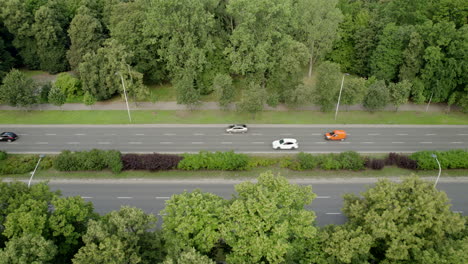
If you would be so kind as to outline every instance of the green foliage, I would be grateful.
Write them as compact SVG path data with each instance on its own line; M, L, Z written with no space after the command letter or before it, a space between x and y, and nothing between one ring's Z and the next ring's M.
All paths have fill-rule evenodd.
M8 155L6 151L0 151L0 161L5 160L7 159Z
M356 237L356 243L361 243L362 247L348 247L347 253L344 257L348 260L357 259L361 262L368 261L395 263L393 262L420 263L426 263L418 261L422 256L440 252L457 240L466 236L466 219L459 214L451 211L449 201L445 193L437 190L431 182L425 182L415 177L407 177L400 183L391 182L387 180L381 180L373 187L361 194L362 198L353 194L345 195L343 211L349 220L343 227L348 232L352 232L348 236ZM335 250L327 250L330 255L340 256L339 250L342 244L329 244ZM349 244L345 242L345 246Z
M196 105L200 103L200 91L195 88L193 76L189 75L191 74L187 74L183 76L182 76L180 80L177 80L174 84L175 87L177 91L177 103L180 104L185 104L191 106L192 106Z
M226 258L227 263L257 263L261 262L276 263L295 263L301 260L306 249L307 243L316 236L316 229L312 224L315 218L315 213L305 210L304 206L309 205L315 197L310 186L302 186L290 184L284 177L275 176L270 172L260 174L257 183L245 182L235 186L237 195L227 207L222 215L220 229L224 241L231 249Z
M57 75L56 80L52 86L56 87L61 90L62 93L65 94L66 98L71 99L78 97L83 95L83 90L82 90L80 81L76 78L70 74L66 72Z
M210 193L205 193L195 189L192 193L185 192L181 194L175 194L166 203L166 208L162 211L163 219L163 237L166 244L166 248L168 255L174 258L178 256L184 251L191 248L195 248L199 252L203 254L209 253L214 249L221 237L219 227L226 202L223 198Z
M250 168L263 167L267 167L275 165L279 163L282 159L283 158L275 158L254 156L250 156L249 159L248 167Z
M251 82L246 90L243 92L241 100L237 105L239 111L250 113L255 116L257 113L262 111L268 95L265 89L259 85Z
M378 111L383 109L388 104L389 100L389 92L387 86L386 86L384 81L380 80L370 85L368 92L365 97L363 102L363 106L365 107L367 111L372 112Z
M338 155L336 154L331 153L329 154L324 154L324 155L320 157L320 168L326 170L337 170L341 169L341 164L338 159Z
M42 85L40 88L39 103L48 103L48 99L49 93L52 88L52 84L51 82L47 82L43 84Z
M36 264L43 263L51 263L57 253L57 247L51 240L47 240L43 237L39 235L30 234L26 234L19 237L15 237L8 241L4 249L0 249L0 264L21 264L32 263Z
M248 169L249 162L249 158L246 154L234 153L233 151L225 152L212 152L202 151L198 154L183 154L184 159L180 161L178 165L178 169L187 170L201 170L205 169L210 170L227 170L231 171L238 170L244 170Z
M0 160L0 174L6 175L7 174L22 174L27 173L33 171L39 159L39 155L10 155L4 160ZM43 169L47 169L51 167L50 164L53 157L46 157L41 160L40 166L39 164L38 170Z
M208 257L204 255L203 255L194 249L192 248L191 248L184 251L174 260L170 258L168 258L162 263L165 264L214 264L217 262L215 262Z
M63 151L54 159L53 164L54 168L60 171L77 171L94 170L96 171L106 169L111 169L115 173L119 173L123 167L120 152L113 150L107 151L103 150L94 149L90 151L76 152L72 152L67 150Z
M297 156L296 158L298 161L300 165L301 170L309 170L317 168L319 164L320 160L318 157L308 153L300 152Z
M347 105L361 104L367 92L368 87L367 89L366 80L363 78L355 78L351 77L347 78L345 77L342 93L341 97L340 104Z
M412 88L412 84L408 81L407 80L403 80L403 81L396 83L390 83L388 87L389 91L390 101L396 108L398 111L398 107L402 104L404 104L408 101L410 93Z
M6 75L3 81L3 85L0 86L0 101L9 105L19 107L27 107L37 102L36 87L32 79L28 77L23 73L16 69L13 69Z
M338 64L326 61L318 66L317 72L316 95L316 103L320 106L322 111L330 111L336 103L338 99L338 95L342 79L342 75L340 73L340 68Z
M67 37L64 28L66 23L67 23L62 11L61 6L54 1L50 1L45 5L40 7L35 13L34 19L35 21L32 27L36 41L38 58L39 60L40 68L51 73L57 73L66 70L68 66L66 59L66 53Z
M94 105L96 102L97 101L95 97L90 94L89 91L86 91L83 98L83 103L86 105L91 106L89 105Z
M218 95L219 105L224 108L228 107L229 103L233 102L235 93L234 88L232 84L232 78L227 74L217 74L213 81L213 89Z
M337 159L340 164L341 168L341 169L348 170L356 170L354 171L365 169L365 164L364 166L365 161L357 152L353 151L347 151L339 154Z
M66 101L66 96L59 87L53 86L49 93L48 98L48 102L54 105L58 106L62 106Z
M84 245L73 258L73 263L77 264L100 263L126 263L130 264L145 263L158 263L162 261L160 241L157 231L153 231L156 226L157 218L153 215L144 213L143 210L126 206L124 206L118 211L113 211L98 220L90 220L88 226L87 231L83 238Z
M67 59L72 69L76 70L83 59L84 55L90 52L96 52L102 43L104 37L101 23L89 9L85 6L81 6L77 11L77 14L73 18L68 29L68 33L71 43L70 48L67 52Z
M420 151L412 153L409 157L417 162L418 166L418 169L425 170L436 170L439 168L436 159L431 155L435 154L440 163L442 169L468 169L468 150L456 149L455 150L443 151Z

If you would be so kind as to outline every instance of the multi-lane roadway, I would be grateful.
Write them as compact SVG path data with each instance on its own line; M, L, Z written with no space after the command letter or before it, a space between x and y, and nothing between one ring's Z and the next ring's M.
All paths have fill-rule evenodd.
M124 180L120 181L100 180L83 181L73 180L71 181L53 181L49 183L52 189L61 189L63 196L80 196L94 204L96 211L102 214L118 209L123 205L135 206L155 215L159 215L161 210L165 208L165 203L172 195L181 193L185 190L190 192L197 188L205 192L213 193L229 200L235 192L234 185L241 181L208 180L202 181L172 181L150 180ZM345 222L346 218L341 211L343 203L342 195L346 193L353 193L358 194L366 190L366 188L373 185L371 180L361 180L345 182L317 180L298 180L290 182L305 185L311 185L317 197L306 209L315 211L317 218L317 224L321 226L328 224L341 224ZM437 184L437 189L445 191L451 201L453 211L466 215L468 211L468 197L466 193L468 186L468 179L449 180L444 179Z
M11 153L55 153L64 150L88 150L93 148L104 149L115 149L123 152L144 153L151 153L155 152L170 153L197 152L201 150L216 151L224 151L233 150L237 152L251 153L288 152L309 152L313 153L338 152L352 150L360 152L412 152L422 150L445 150L459 148L468 149L468 125L433 126L397 125L250 125L248 133L244 134L229 134L224 131L226 125L1 125L0 130L16 132L21 138L13 143L0 142L0 148ZM280 138L296 138L299 143L299 149L292 151L273 150L271 142ZM334 129L345 129L348 133L348 139L342 142L329 142L324 139L323 134Z

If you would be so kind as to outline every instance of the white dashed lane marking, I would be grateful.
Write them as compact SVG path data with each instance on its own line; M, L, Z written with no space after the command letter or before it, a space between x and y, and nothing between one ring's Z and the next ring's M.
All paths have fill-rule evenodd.
M287 136L291 136L293 134L289 133L283 133L279 135Z
M400 133L395 135L404 136L409 135L406 133Z
M16 134L22 136L28 135L30 134Z
M44 135L51 136L55 136L57 134L46 134Z
M468 136L468 134L456 134L459 136Z
M76 145L76 144L80 144L80 142L67 142L67 144Z
M318 133L313 133L310 135L315 136L323 135L324 134Z
M142 144L142 142L130 142L127 144Z
M368 135L372 136L381 135L379 133L368 133Z
M168 136L173 136L177 134L173 133L166 133L163 135Z
M436 135L438 134L424 134L427 136L431 136Z
M463 142L451 142L451 144L463 144Z
M133 199L133 197L117 197L117 199Z
M110 142L98 142L98 144L110 144Z
M160 144L173 144L173 142L160 142Z
M252 133L253 136L260 136L264 134L258 133Z
M195 133L193 135L201 136L206 134L203 133Z
M316 144L326 144L328 142L313 142Z
M190 142L193 144L204 144L204 142Z
M232 144L234 142L221 142L221 144Z
M361 144L372 144L376 142L374 142L361 142Z
M48 144L48 142L36 142L36 144Z
M136 134L136 136L143 136L145 134Z
M432 142L418 142L421 144L432 144Z
M330 196L318 196L315 198L319 199L323 199L330 198Z
M264 144L264 142L252 142L252 144Z
M78 134L74 134L74 135L79 136L84 136L86 134L79 133Z
M393 144L404 144L404 142L390 142Z

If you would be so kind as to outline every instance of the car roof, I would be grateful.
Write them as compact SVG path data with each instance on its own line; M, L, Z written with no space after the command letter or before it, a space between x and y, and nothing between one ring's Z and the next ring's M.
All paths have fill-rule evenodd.
M1 135L9 135L16 136L16 134L12 132L2 132Z
M333 132L336 134L345 134L347 133L343 130L334 130Z
M297 140L292 138L283 138L282 140L286 142L295 142L293 143L297 142Z

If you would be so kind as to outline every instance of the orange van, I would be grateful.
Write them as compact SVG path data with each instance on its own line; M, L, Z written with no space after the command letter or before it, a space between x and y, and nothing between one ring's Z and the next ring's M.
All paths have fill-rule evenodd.
M332 130L334 131L325 134L325 139L328 140L337 140L344 141L347 137L347 135L345 131L343 130Z

